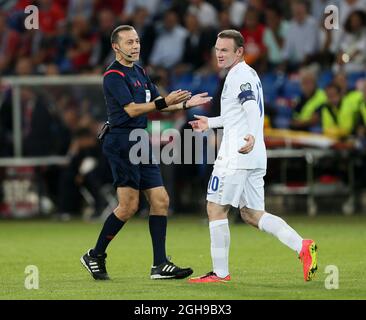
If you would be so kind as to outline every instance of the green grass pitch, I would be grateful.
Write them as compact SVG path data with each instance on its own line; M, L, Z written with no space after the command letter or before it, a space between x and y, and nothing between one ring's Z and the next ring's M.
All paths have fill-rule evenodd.
M147 219L133 218L113 241L108 251L107 267L112 280L103 282L94 281L80 263L79 258L89 248L93 246L102 224L77 221L66 223L43 221L0 221L0 299L122 299L126 300L193 299L366 299L366 279L365 275L366 249L366 216L359 216L348 217L340 216L298 217L290 216L284 218L305 238L312 237L318 242L318 272L314 281L305 283L303 279L301 265L295 253L280 243L276 238L243 224L230 224L231 236L230 267L232 282L224 284L190 284L183 280L150 280L149 275L152 257L150 238ZM174 216L169 219L167 241L167 252L176 264L193 267L195 276L210 271L211 267L209 244L209 230L203 216L197 217L184 217ZM24 284L26 276L25 269L27 265L37 265L39 272L39 290L26 290ZM327 265L336 265L339 271L339 289L327 290L325 286L325 280L328 275L324 272Z

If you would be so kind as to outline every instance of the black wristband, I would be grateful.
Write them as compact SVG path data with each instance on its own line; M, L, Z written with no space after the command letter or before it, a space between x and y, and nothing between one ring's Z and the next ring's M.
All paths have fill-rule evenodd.
M155 105L157 110L161 110L168 107L164 98L160 98L162 99L158 99L154 101Z
M183 109L186 110L187 108L186 104L187 106L187 100L183 102Z

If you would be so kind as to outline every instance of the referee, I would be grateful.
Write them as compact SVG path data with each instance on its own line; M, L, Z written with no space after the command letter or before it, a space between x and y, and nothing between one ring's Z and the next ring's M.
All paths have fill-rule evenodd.
M137 32L131 25L121 25L114 30L111 35L111 45L115 53L115 61L109 66L104 74L103 86L108 115L109 129L103 140L103 152L108 159L112 172L118 198L118 205L106 220L101 231L95 247L81 257L81 262L96 280L108 280L105 262L107 256L106 249L111 240L115 237L124 225L138 210L139 198L139 191L143 192L150 206L149 225L153 250L153 265L151 269L151 279L180 279L191 275L193 271L191 268L180 268L166 258L165 245L169 199L166 189L164 188L159 166L153 162L152 149L149 141L144 141L149 147L149 164L133 164L129 158L129 150L136 142L130 141L129 135L133 129L147 128L147 113L157 111L173 111L185 109L204 104L212 99L204 92L191 97L191 93L184 90L174 91L164 98L160 96L158 91L145 72L143 68L134 63L139 60L140 48L140 42Z

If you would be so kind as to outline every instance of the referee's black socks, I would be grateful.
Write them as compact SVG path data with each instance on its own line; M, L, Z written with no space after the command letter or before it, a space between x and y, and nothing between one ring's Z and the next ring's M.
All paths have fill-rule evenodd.
M117 234L123 226L125 223L116 217L116 215L112 212L106 220L101 231L97 242L95 248L91 251L91 256L96 257L101 254L105 253L106 249L110 242Z
M153 249L154 262L153 263L155 267L167 261L165 247L166 238L167 220L167 216L149 215L149 227L152 241Z

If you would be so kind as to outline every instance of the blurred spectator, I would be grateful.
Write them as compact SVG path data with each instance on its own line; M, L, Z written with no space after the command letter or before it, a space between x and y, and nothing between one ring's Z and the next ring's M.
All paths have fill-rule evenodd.
M0 74L9 73L12 65L17 56L17 51L20 45L20 34L14 30L11 29L7 24L7 19L5 13L0 11Z
M202 30L198 19L196 15L188 12L185 17L185 26L188 32L185 42L182 63L191 67L190 70L195 70L201 67L204 63L204 62L210 58L211 49L214 45L216 40L216 36L212 36L216 32Z
M94 4L95 3L94 7L95 9L95 13L99 12L104 9L106 9L110 10L117 15L118 14L123 12L124 10L126 0L93 0Z
M136 7L134 12L127 24L134 26L134 27L140 38L140 41L142 44L140 51L140 58L143 64L147 65L149 60L150 55L156 38L156 30L155 23L149 21L149 14L148 10L144 7Z
M145 7L136 7L134 12L128 24L132 25L135 29L140 37L141 39L145 33L145 29L148 23L149 12L148 11Z
M65 219L72 215L78 214L80 210L83 197L80 191L84 190L84 197L92 196L89 205L93 203L93 210L92 217L98 217L102 214L103 209L108 205L101 192L103 186L108 180L108 170L95 136L93 132L87 127L81 127L75 132L72 144L73 144L70 164L63 168L59 179L58 204L58 214L61 219ZM87 191L89 195L85 195L84 187Z
M185 41L187 36L187 30L178 24L178 17L175 11L170 10L165 13L164 18L163 24L157 31L157 37L153 47L152 52L150 58L150 64L154 65L158 65L162 66L166 68L170 68L180 62L183 54L184 46Z
M49 76L55 76L60 74L60 71L58 66L55 64L51 63L46 65L45 64L44 75Z
M261 13L265 11L264 10L266 6L265 0L246 0L247 3L249 7L255 8L257 11Z
M80 120L78 112L77 112L75 107L71 105L66 105L61 111L62 120L69 133L68 134L71 138L74 133L75 133L79 126L79 120Z
M206 1L202 0L190 0L190 5L188 8L188 12L192 13L197 15L199 20L200 24L203 28L208 27L213 27L217 26L217 12L215 8L211 4Z
M137 8L144 8L148 11L149 20L152 20L155 16L158 11L160 4L161 0L125 0L125 5L121 18L122 23L124 23L132 19L133 15Z
M28 34L28 41L32 41L31 48L26 48L32 55L33 62L38 72L42 72L43 67L44 64L53 63L61 64L66 53L69 43L67 42L71 37L68 33L66 17L67 13L67 3L64 1L38 0L33 2L39 9L39 30L30 30L25 32ZM64 67L62 66L62 72Z
M31 59L27 57L20 57L16 63L15 70L15 74L18 76L27 76L33 74L34 72L33 64Z
M274 69L283 62L283 57L282 53L284 44L284 40L286 35L288 31L288 25L287 21L283 20L280 8L277 6L271 6L266 9L265 14L266 20L266 25L263 42L266 47L267 51L267 60L270 70Z
M55 36L57 31L58 25L63 23L66 17L66 13L62 7L56 1L48 0L37 0L35 4L36 4L39 9L39 25L44 37L48 37Z
M350 91L348 87L347 77L345 73L343 72L338 72L338 73L334 75L333 82L337 84L340 88L342 92L342 96L346 96Z
M218 13L218 24L217 31L215 35L215 40L217 35L221 30L231 29L233 29L235 28L231 23L230 14L227 10L223 10Z
M259 13L254 7L249 7L245 13L244 26L240 31L244 38L244 59L248 64L252 65L256 65L255 69L260 71L262 69L259 64L263 63L263 57L265 56L264 33L265 29L264 25L260 23L259 18Z
M269 7L274 7L272 6L279 7L281 11L281 13L282 15L285 20L290 20L292 17L291 6L294 0L284 0L280 1L274 0L265 0L265 8L262 8L262 10L265 14L265 9Z
M19 59L21 57L28 57L32 59L32 63L35 65L35 69L37 69L37 64L43 62L46 57L52 57L56 61L58 56L53 54L56 50L61 51L57 46L57 42L54 42L55 46L54 48L47 48L43 49L46 42L42 40L42 34L37 30L27 30L20 33L20 42L16 51L15 59ZM11 65L10 73L13 74L14 72L14 68L15 64Z
M356 187L366 188L366 78L361 83L360 89L362 93L362 98L360 101L358 114L357 118L355 134L356 136L356 140L355 144L356 148L359 152L359 159L355 161L355 172L357 172L356 183Z
M333 80L334 83L337 84L341 91L342 97L342 101L339 113L340 121L340 125L343 130L349 134L353 133L355 130L357 115L359 108L360 101L362 100L362 92L355 90L349 90L347 80L346 74L339 72L341 73L336 74Z
M361 87L362 97L360 100L359 107L356 124L356 139L357 137L356 147L366 155L366 79L364 79L361 84ZM366 162L364 162L364 167L366 164Z
M319 122L318 116L316 112L326 101L326 97L325 92L321 89L317 88L317 75L315 71L308 68L300 70L301 95L294 109L293 115L293 119L290 125L291 129L299 130L314 131L320 131L319 125L317 128Z
M322 131L325 135L328 135L332 137L339 138L346 137L349 133L343 129L341 123L340 111L342 99L342 90L336 83L332 83L327 86L325 90L327 98L327 101L321 106L316 114L319 117L318 120L321 125Z
M58 117L49 106L46 97L33 88L28 86L23 86L20 91L22 119L22 126L23 154L27 156L39 156L55 154L61 154L63 149L64 135L60 134L62 132L61 123ZM10 143L13 143L13 111L11 91L8 91L2 103L0 110L1 121L6 139L11 138ZM15 68L17 76L28 76L32 74L33 70L33 66L30 58L19 58ZM10 149L7 147L9 155Z
M54 129L55 122L52 114L47 105L45 97L36 93L36 92L28 87L25 87L21 92L22 113L23 117L22 130L24 140L23 141L23 156L43 156L56 154L60 151L55 149L60 140L57 136L58 133Z
M359 10L366 11L366 1L364 0L339 0L339 21L341 26L343 26L351 13L356 10Z
M0 8L5 11L11 11L9 10L13 9L17 2L20 2L17 0L0 0Z
M104 67L108 65L113 61L114 57L113 52L110 45L110 37L111 33L116 26L116 16L111 10L107 9L102 9L98 14L97 18L98 20L98 27L95 42L92 49L92 54L90 60L91 65L95 66L100 65Z
M230 20L230 22L233 27L238 29L242 27L246 10L247 10L247 4L241 1L233 0L221 0L221 11L228 11Z
M76 16L72 22L71 27L71 41L69 47L67 51L67 58L69 62L70 68L74 71L80 71L84 68L88 68L92 52L93 44L95 43L96 37L92 33L90 29L90 25L86 19L82 16Z
M167 69L160 67L156 67L148 72L150 75L151 80L157 87L162 96L166 96L169 92L170 81L169 77L169 73ZM159 112L157 113L161 114L163 113ZM166 113L167 116L170 113Z
M292 5L292 18L289 24L288 31L285 38L285 42L283 54L289 68L289 70L298 69L303 64L305 64L310 61L312 56L318 51L318 27L314 18L309 15L306 1L302 0L295 0Z
M12 123L12 112L11 101L12 103L11 96L12 92L10 87L3 83L0 78L0 147L1 145L0 152L0 156L5 157L13 155L13 150Z
M78 0L68 0L68 4L67 19L68 21L72 21L76 16L83 16L86 20L90 21L92 17L94 10L94 1Z
M340 46L334 67L335 72L342 70L347 73L357 72L361 72L365 70L366 66L366 54L365 56L366 48L366 12L358 10L351 13L347 19L344 28L343 33L340 37Z

